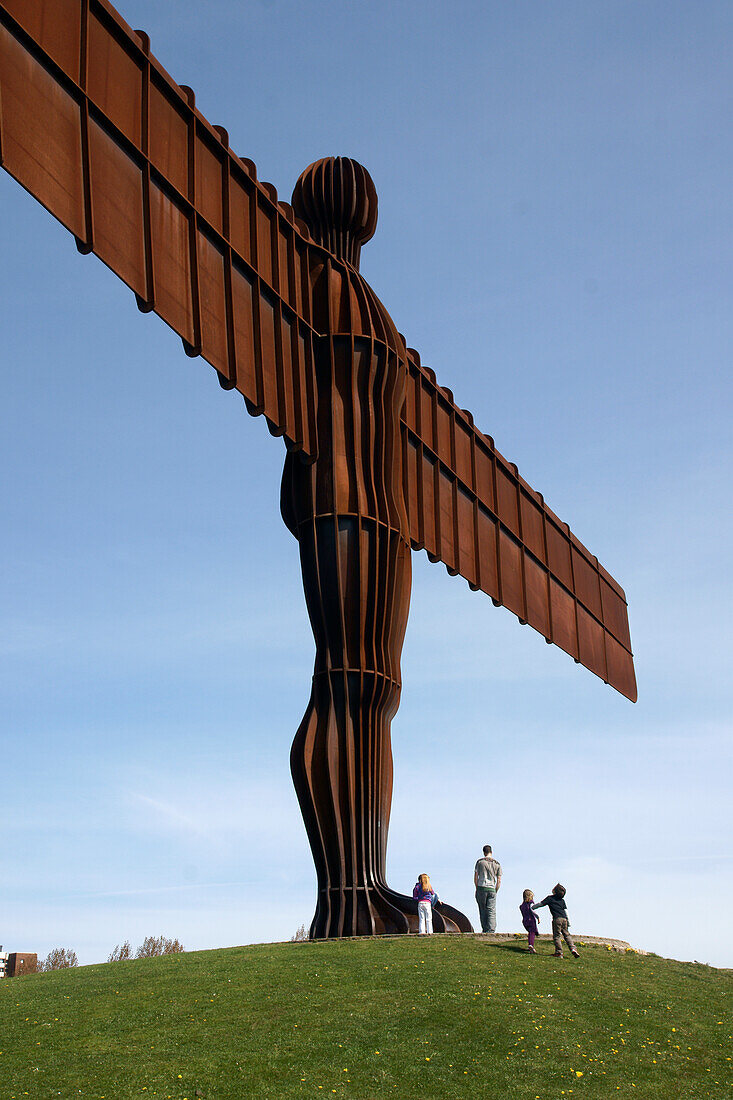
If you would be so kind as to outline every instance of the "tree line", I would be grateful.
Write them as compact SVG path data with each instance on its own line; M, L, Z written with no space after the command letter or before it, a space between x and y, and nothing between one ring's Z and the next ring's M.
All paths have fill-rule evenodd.
M116 945L108 957L106 962L114 962L181 953L185 951L184 945L176 938L172 939L162 936L147 936L134 951L129 941ZM78 957L74 950L64 947L58 947L51 950L45 959L37 960L36 973L43 973L66 969L78 966ZM26 973L33 972L27 969Z

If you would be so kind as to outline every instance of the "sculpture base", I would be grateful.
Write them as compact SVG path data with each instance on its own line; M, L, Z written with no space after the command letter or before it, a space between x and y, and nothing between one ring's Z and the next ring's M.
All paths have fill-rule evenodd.
M417 902L412 898L398 893L386 887L363 887L335 887L319 891L318 905L310 930L310 939L349 938L363 936L409 934L418 932ZM450 905L441 902L433 910L433 931L443 933L473 932L472 925L465 915Z

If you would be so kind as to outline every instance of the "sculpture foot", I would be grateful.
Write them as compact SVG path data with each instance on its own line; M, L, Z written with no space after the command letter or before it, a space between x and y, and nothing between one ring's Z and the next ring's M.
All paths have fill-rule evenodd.
M319 901L310 931L310 939L418 933L417 902L412 898L398 893L385 886L335 887L319 891ZM433 911L433 932L473 932L472 926L465 915L450 905L440 903Z
M460 911L454 907L441 901L433 910L433 932L460 933L464 932L473 933L473 928L469 919ZM393 903L402 907L409 906L407 913L410 932L418 932L417 902L413 899L385 888L386 895Z

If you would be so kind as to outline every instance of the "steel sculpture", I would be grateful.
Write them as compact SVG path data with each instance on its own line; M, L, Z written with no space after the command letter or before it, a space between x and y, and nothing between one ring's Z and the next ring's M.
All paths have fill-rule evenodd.
M387 311L359 273L360 249L376 230L377 196L367 171L346 157L319 161L302 173L289 206L256 176L255 165L230 151L226 130L211 126L196 109L192 90L177 85L150 52L148 36L130 29L107 0L0 0L0 157L4 168L73 233L80 251L93 252L132 289L142 312L154 311L181 336L187 355L204 357L216 370L223 388L239 390L251 415L264 415L271 434L284 436L287 452L282 488L282 517L298 541L306 600L317 648L311 699L291 751L292 772L317 870L318 900L310 935L330 937L416 930L416 904L386 886L385 861L392 786L390 727L400 696L400 657L410 599L411 549L421 549L518 616L633 701L637 696L624 591L493 446L399 334ZM435 916L436 930L471 930L466 916L446 905Z

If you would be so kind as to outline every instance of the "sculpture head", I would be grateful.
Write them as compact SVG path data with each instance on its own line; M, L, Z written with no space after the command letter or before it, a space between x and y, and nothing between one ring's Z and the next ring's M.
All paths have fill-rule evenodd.
M339 258L349 263L358 270L361 246L374 236L377 220L377 194L372 180L366 169L356 161L343 157L329 157L314 162L300 176L295 186L291 200L295 215L305 222L313 238Z

